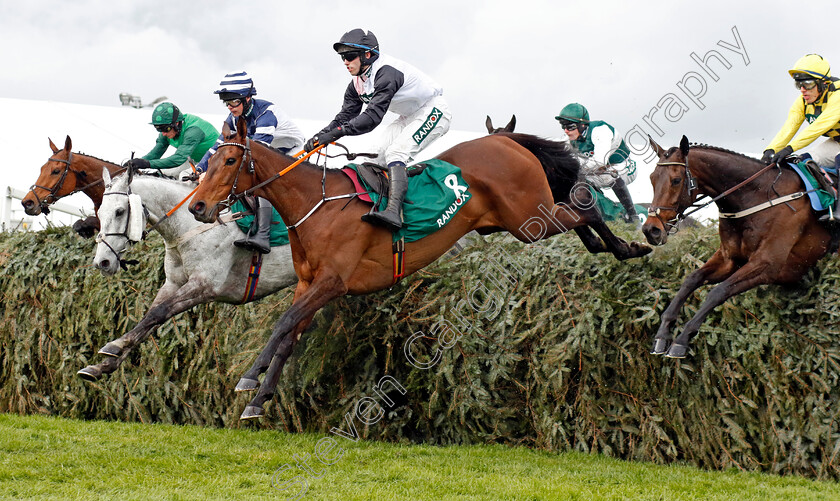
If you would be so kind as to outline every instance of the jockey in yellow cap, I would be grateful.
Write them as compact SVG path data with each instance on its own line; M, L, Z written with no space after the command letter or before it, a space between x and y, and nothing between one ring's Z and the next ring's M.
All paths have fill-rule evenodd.
M816 163L831 172L836 173L840 163L840 93L837 86L838 79L830 76L830 64L818 54L808 54L798 60L789 72L801 94L794 102L789 111L787 120L782 128L769 144L763 154L762 159L765 163L778 162L815 141L820 136L827 136L826 140L812 148L808 154ZM835 203L834 209L819 219L822 221L833 221L839 204ZM806 120L809 124L794 138L796 133Z

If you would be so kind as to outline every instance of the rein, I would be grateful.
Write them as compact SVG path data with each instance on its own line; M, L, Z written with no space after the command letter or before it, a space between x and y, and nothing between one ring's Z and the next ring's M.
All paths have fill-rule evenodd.
M691 205L682 210L677 207L651 206L648 210L648 215L657 217L670 235L677 232L679 223L692 214L710 205L727 196L748 184L772 168L778 166L774 161L739 183L700 205ZM791 195L772 200L750 209L736 213L721 213L720 216L726 218L733 218L742 217L759 211L803 196L805 192ZM696 178L692 175L686 157L686 162L658 162L656 166L664 166L675 165L684 167L687 180L686 188L688 197L698 188ZM662 209L675 211L677 216L665 222L660 215ZM693 209L686 213L686 209Z
M249 161L248 172L255 176L254 165L254 160L251 152L250 139L246 137L246 143L242 144L237 142L228 142L222 143L219 147L227 145L239 147L243 149L243 156L237 174L231 187L231 191L228 197L227 204L221 203L222 207L228 207L232 201L238 200L247 196L251 196L256 190L265 186L278 179L299 165L321 149L327 146L327 144L320 145L279 172L273 175L267 179L238 194L236 192L239 176L246 161L246 155ZM298 227L326 202L335 200L355 197L361 194L356 192L337 196L327 197L325 191L326 168L326 163L324 163L322 175L322 198L311 210L295 223L291 225L286 225L287 229L292 230ZM352 154L348 153L348 160ZM345 146L339 145L340 146L346 150ZM372 155L366 153L361 155Z

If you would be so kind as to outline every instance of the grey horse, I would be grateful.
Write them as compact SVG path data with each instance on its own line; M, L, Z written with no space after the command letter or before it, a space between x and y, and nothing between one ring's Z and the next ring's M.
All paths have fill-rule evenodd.
M249 296L246 291L253 253L233 245L233 241L243 236L236 224L200 223L183 206L166 219L165 214L188 196L194 185L158 177L122 174L112 179L108 171L103 168L103 178L106 188L98 213L101 229L97 239L97 249L93 264L106 276L115 274L121 267L123 253L130 244L141 239L148 220L165 240L164 265L166 280L158 292L148 312L132 330L101 348L99 353L108 356L103 362L80 369L77 375L91 382L117 369L133 348L147 338L154 330L168 319L197 305L213 301L238 304L262 298L297 282L289 245L273 247L270 253L263 256L261 273L255 289Z

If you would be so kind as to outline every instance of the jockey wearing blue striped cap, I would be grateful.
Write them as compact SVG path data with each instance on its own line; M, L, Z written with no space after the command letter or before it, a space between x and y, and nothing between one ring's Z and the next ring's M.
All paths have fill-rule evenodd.
M224 122L232 132L236 132L238 118L244 117L246 125L245 135L253 141L257 141L288 154L299 151L303 146L305 138L296 124L272 102L255 98L257 92L252 79L244 70L226 74L219 84L219 88L213 92L221 98L230 113ZM270 252L270 226L272 218L272 206L266 199L257 198L254 222L246 238L234 242L235 245L264 254ZM201 173L207 170L209 159L216 150L225 140L224 134L220 134L215 144L205 155L195 169Z

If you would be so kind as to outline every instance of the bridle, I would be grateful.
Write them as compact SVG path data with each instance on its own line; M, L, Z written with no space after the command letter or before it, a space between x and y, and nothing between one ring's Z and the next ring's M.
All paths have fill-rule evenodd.
M95 241L97 244L102 243L114 254L123 270L127 270L127 266L139 263L137 260L124 260L121 255L112 245L103 238L111 236L124 238L127 241L126 248L131 244L136 243L136 241L132 240L129 235L129 229L131 222L131 206L130 202L127 206L126 221L124 229L120 232L109 232L105 233L101 232L97 234ZM127 191L123 192L107 192L108 185L103 196L116 195L121 195L128 198L132 194L129 186ZM145 227L150 214L144 204L143 209L143 227ZM144 230L142 234L141 240L145 238L148 232Z
M88 176L85 172L72 169L71 165L73 161L73 152L68 150L68 156L67 160L54 157L50 157L47 162L53 161L65 164L64 168L57 183L50 188L45 186L34 184L30 187L30 191L36 199L42 213L47 214L50 212L49 205L59 200L59 199L87 189L92 186L102 183L102 179L90 183L81 187L77 187L65 195L59 196L57 194L62 188L67 176L71 171L78 179L84 179ZM48 192L46 197L42 200L34 190L38 188Z
M691 200L692 195L697 189L697 180L691 173L686 155L686 162L680 162L671 161L665 162L657 162L656 166L680 166L684 168L686 181L677 199L676 206L657 206L651 205L648 209L648 216L657 218L663 226L667 234L671 235L676 233L679 229L679 224L687 217L694 212L701 209L706 206L711 202L697 206L690 204L680 210L680 201L685 199ZM661 214L663 210L670 210L676 214L673 218L666 220L663 219ZM692 207L695 209L687 214L683 214L685 210Z
M251 153L250 138L246 137L245 144L234 142L225 142L219 145L219 149L223 146L236 146L243 149L243 154L227 199L218 202L219 211L229 207L233 203L248 196L252 196L256 190L265 186L279 178L322 148L327 144L317 147L280 172L276 173L265 180L257 184L253 157ZM322 196L320 201L305 215L295 223L286 226L289 231L296 228L312 215L322 205L326 202L339 199L352 198L364 194L355 192L336 196L327 197L325 192L326 164L324 162L322 176ZM240 193L236 193L239 179L247 158L248 162L247 172L252 176L253 183L252 187ZM366 156L371 154L364 153L357 156Z
M707 201L699 205L693 202L682 209L678 207L658 206L651 205L648 210L648 215L657 217L669 235L676 233L679 229L679 223L692 214L725 197L743 187L769 170L775 167L780 169L776 162L772 162L744 180ZM677 205L684 196L691 201L692 193L698 189L697 179L691 173L688 163L688 155L685 162L658 162L655 166L667 166L671 165L682 166L685 170L686 182L677 200ZM675 212L675 217L664 221L661 216L661 210L670 210ZM762 204L757 210L773 206L772 200L767 204ZM776 202L784 202L790 199L780 197ZM727 217L744 217L740 214L734 214ZM686 213L686 209L693 209ZM749 213L744 211L743 215ZM703 195L701 199L707 196Z

